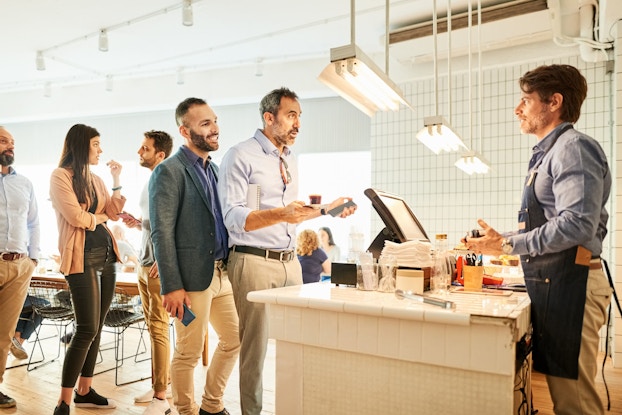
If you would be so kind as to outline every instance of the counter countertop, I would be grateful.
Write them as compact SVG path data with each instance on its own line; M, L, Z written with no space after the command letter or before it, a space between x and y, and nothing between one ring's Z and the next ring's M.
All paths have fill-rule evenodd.
M517 320L518 326L524 329L529 326L528 313L523 312L531 305L527 293L507 292L503 295L496 295L452 292L441 298L454 302L457 308L451 310L446 310L439 307L405 299L400 301L393 293L385 293L374 291L363 291L350 287L338 287L333 284L320 282L252 292L247 295L249 301L271 304L283 305L337 312L346 312L371 316L396 318L400 319L432 322L455 325L468 325L478 322L486 324L495 324L495 320L503 325L503 320Z

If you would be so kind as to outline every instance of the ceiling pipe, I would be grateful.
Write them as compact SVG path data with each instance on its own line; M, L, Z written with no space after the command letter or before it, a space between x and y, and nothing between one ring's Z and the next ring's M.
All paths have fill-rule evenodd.
M563 10L560 0L549 0L548 4L551 15L551 21L553 33L553 40L558 46L567 47L573 47L578 45L581 57L586 62L599 62L613 59L613 43L602 43L595 40L594 30L598 4L593 0L579 0L579 33L568 34L565 30L562 19Z

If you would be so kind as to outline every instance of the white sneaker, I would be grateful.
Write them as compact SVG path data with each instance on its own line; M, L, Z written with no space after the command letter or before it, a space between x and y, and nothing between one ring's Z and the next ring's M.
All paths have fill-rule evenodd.
M139 396L134 397L135 404L136 403L146 403L151 402L154 397L154 391L155 390L151 389ZM166 392L166 398L171 400L172 396L172 391L170 383L167 387Z
M10 350L11 352L16 358L21 359L26 359L28 358L28 354L20 342L14 337L13 337L11 341Z
M178 411L173 407L172 408L167 400L161 400L154 397L151 402L147 407L143 413L143 415L179 415Z

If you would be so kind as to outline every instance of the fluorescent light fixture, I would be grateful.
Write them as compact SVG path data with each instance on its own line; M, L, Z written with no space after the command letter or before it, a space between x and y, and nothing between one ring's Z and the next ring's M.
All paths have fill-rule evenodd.
M321 72L318 79L327 85L360 110L371 117L378 111L399 110L401 104L413 109L403 96L401 91L378 66L355 45L352 44L330 49L331 63Z
M45 60L41 51L38 51L36 57L36 68L38 71L42 71L46 70Z
M182 10L182 22L184 26L192 26L193 24L193 16L192 1L190 0L185 0L183 1Z
M99 50L103 52L107 52L108 50L108 43L107 30L105 29L100 29L98 45Z
M454 152L460 150L466 150L467 148L456 132L455 132L441 114L436 116L424 117L424 128L417 133L416 138L436 154L438 154L443 151L450 152Z
M490 165L486 159L480 154L474 151L470 151L462 155L460 159L456 161L455 166L466 173L470 175L474 173L479 174L484 174L488 173L490 169Z

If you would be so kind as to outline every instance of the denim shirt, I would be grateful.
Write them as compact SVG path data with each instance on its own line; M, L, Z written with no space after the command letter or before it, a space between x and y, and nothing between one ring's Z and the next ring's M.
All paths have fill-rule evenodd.
M573 129L564 132L555 144L553 133L569 123L562 123L541 140L533 148L534 153L544 153L534 185L534 191L548 221L544 225L526 233L514 235L509 238L513 244L512 254L534 256L561 251L580 244L590 250L594 258L602 253L602 242L607 232L606 225L609 216L605 208L610 192L612 180L605 154L598 142L590 137Z

